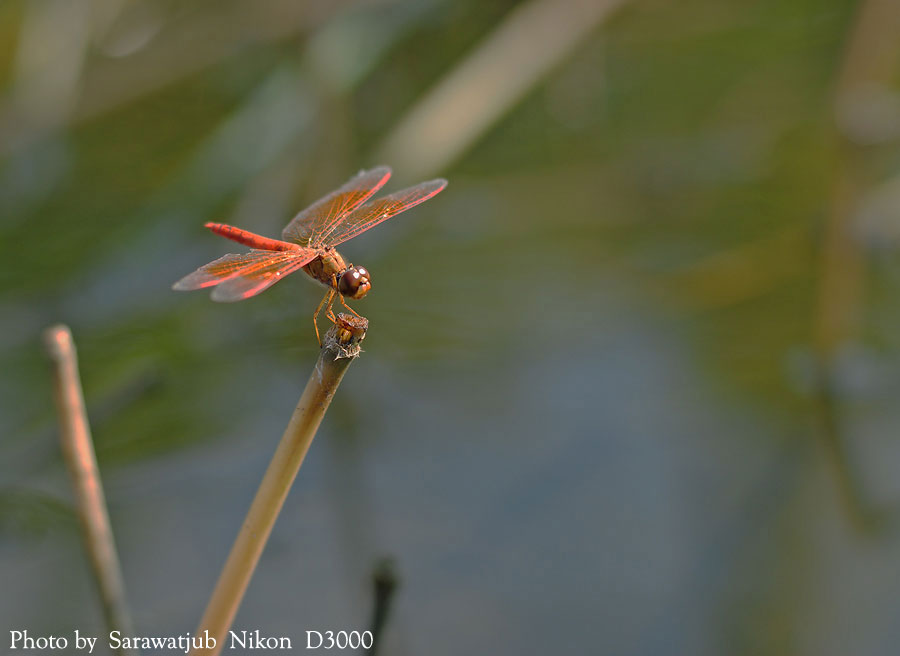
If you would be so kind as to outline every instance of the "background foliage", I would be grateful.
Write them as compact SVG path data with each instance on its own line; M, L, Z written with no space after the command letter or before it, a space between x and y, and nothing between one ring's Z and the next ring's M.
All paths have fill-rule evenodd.
M363 168L385 163L396 169L390 189L440 174L451 186L434 200L346 245L345 255L372 270L374 291L356 307L372 321L365 354L348 377L310 455L237 620L240 628L301 637L306 628L365 628L371 608L370 571L380 556L392 556L402 579L383 653L410 654L597 652L624 654L887 654L896 646L898 446L897 282L900 7L890 0L618 2L604 0L291 2L104 0L6 0L0 6L0 559L3 623L35 633L103 632L59 459L48 373L38 340L42 327L64 320L76 336L94 434L138 628L146 636L191 632L316 351L310 318L320 292L297 275L238 307L169 291L172 281L233 248L201 228L215 219L274 236L294 213Z

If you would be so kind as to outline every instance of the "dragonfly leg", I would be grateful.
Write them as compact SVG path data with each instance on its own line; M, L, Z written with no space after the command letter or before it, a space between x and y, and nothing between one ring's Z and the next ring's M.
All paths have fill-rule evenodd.
M346 303L343 295L339 293L339 297L341 305L348 310L354 315L358 317L362 317L355 310L348 305Z
M330 309L334 293L333 289L329 291L323 298L318 305L314 313L313 320L314 318L314 327L320 348L322 344L317 324L317 318L326 302L328 303L328 312L331 313Z
M329 298L326 315L333 323L337 323L336 317L332 309L332 306L335 293L340 298L343 304L343 298L341 293L334 291L338 289L338 284L336 274L331 274L331 281L332 289L329 290Z
M332 307L334 299L336 293L333 289L329 290L328 297L327 295L328 300L326 308L326 315L332 323L336 323L336 317L333 312Z

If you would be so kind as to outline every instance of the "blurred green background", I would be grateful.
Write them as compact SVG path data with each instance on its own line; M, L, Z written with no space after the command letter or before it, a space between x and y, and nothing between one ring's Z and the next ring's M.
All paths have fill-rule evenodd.
M900 4L892 0L684 0L605 0L296 2L292 1L4 0L0 6L0 611L4 631L23 628L36 635L104 632L59 450L42 329L60 320L73 327L87 402L138 634L169 635L193 631L255 489L318 354L310 318L321 292L300 273L242 304L214 304L205 293L172 293L174 280L237 247L201 228L212 219L275 237L293 214L364 168L389 163L396 172L386 191L440 175L451 183L438 197L348 243L341 252L372 271L374 291L354 306L372 321L362 358L352 367L311 449L235 622L238 628L291 636L300 649L307 629L367 629L372 609L372 570L380 558L392 557L400 581L382 645L383 654L892 654L899 641L900 558L894 508L900 497L898 239L900 235Z

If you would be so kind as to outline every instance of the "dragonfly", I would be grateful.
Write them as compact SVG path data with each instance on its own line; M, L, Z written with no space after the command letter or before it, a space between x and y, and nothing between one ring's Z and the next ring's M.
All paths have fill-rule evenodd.
M210 296L214 301L232 302L254 297L289 274L301 270L328 290L313 315L315 331L320 345L318 318L324 306L329 320L336 322L332 308L335 298L354 315L360 316L346 304L345 298L357 300L367 295L372 286L370 273L365 267L355 266L340 255L335 247L359 235L380 223L433 197L446 187L447 181L443 179L430 180L374 200L369 200L391 177L391 169L385 165L359 173L337 189L297 214L282 231L282 239L268 238L237 227L220 223L206 223L205 227L217 234L250 247L250 252L228 254L205 265L175 283L173 289L183 291L214 287Z

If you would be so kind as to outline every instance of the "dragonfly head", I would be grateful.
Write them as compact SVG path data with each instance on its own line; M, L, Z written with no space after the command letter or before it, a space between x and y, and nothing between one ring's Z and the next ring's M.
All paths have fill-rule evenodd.
M371 288L370 278L368 270L363 267L357 267L351 266L341 274L338 284L338 291L344 296L353 299L360 299L364 297Z

